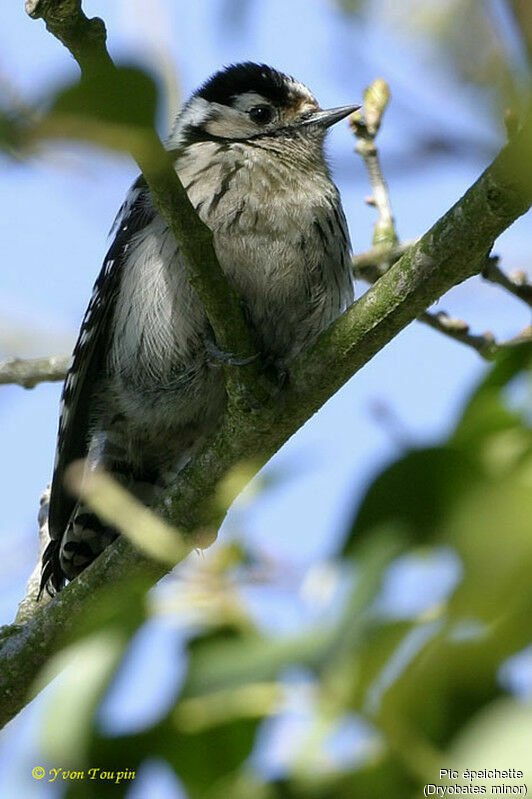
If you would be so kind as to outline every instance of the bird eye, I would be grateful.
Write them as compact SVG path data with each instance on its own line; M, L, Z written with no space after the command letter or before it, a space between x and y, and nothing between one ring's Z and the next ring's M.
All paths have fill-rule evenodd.
M249 112L249 115L252 121L256 123L261 125L269 123L272 119L273 115L272 109L266 105L253 107Z

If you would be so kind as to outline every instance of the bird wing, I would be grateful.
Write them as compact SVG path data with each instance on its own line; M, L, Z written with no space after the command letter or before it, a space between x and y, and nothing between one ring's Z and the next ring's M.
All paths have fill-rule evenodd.
M68 465L77 459L86 457L90 441L91 402L98 380L103 373L111 336L111 323L132 236L144 228L153 218L155 214L144 179L141 175L130 190L118 214L111 231L115 236L94 286L93 292L82 323L62 392L58 436L49 510L49 529L52 542L60 542L77 501L65 490L64 477ZM45 554L43 561L43 582L47 581L45 575L47 563L55 556ZM56 555L58 547L52 547Z

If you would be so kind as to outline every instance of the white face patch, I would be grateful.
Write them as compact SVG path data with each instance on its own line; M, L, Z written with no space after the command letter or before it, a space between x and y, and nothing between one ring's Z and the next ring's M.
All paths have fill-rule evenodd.
M247 113L254 107L265 105L271 108L275 111L274 107L270 101L258 93L250 91L234 96L232 104L235 109Z
M173 128L167 142L167 146L171 148L177 148L181 145L183 131L190 126L197 126L202 127L212 110L212 104L201 97L195 96L186 104L176 120Z

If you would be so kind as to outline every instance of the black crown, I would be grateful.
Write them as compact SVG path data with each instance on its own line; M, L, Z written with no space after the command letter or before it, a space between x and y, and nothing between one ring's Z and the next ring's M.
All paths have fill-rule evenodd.
M209 102L214 102L230 106L233 98L238 95L252 91L257 93L269 100L276 106L288 106L290 102L290 78L265 64L258 64L252 62L230 65L216 73L203 84L195 95L203 98Z

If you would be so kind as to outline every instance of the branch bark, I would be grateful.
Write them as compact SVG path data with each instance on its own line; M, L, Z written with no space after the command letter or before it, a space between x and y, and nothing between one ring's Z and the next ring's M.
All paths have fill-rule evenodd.
M64 380L69 360L69 356L52 356L47 358L35 359L27 359L11 358L0 362L0 384L15 384L27 388L33 388L36 384L46 381L59 381Z
M272 455L308 418L391 339L451 287L481 270L496 237L529 208L532 201L532 123L530 119L522 131L508 144L468 192L358 300L292 364L287 387L267 403L246 413L237 407L229 406L217 434L183 471L159 508L162 515L189 533L218 524L231 500L228 496L222 506L215 490L221 478L236 462L253 459L258 464ZM29 701L28 692L38 670L61 644L64 635L75 629L88 600L103 586L145 571L153 584L168 568L145 559L123 537L110 546L94 563L24 625L12 625L0 631L0 724L4 724ZM174 213L180 214L180 200L162 203ZM187 213L175 226L187 236ZM196 247L193 235L188 249Z
M481 274L483 278L502 287L532 308L532 286L528 281L526 276L523 272L519 271L514 275L507 275L498 267L498 258L494 257L488 259L487 263Z

